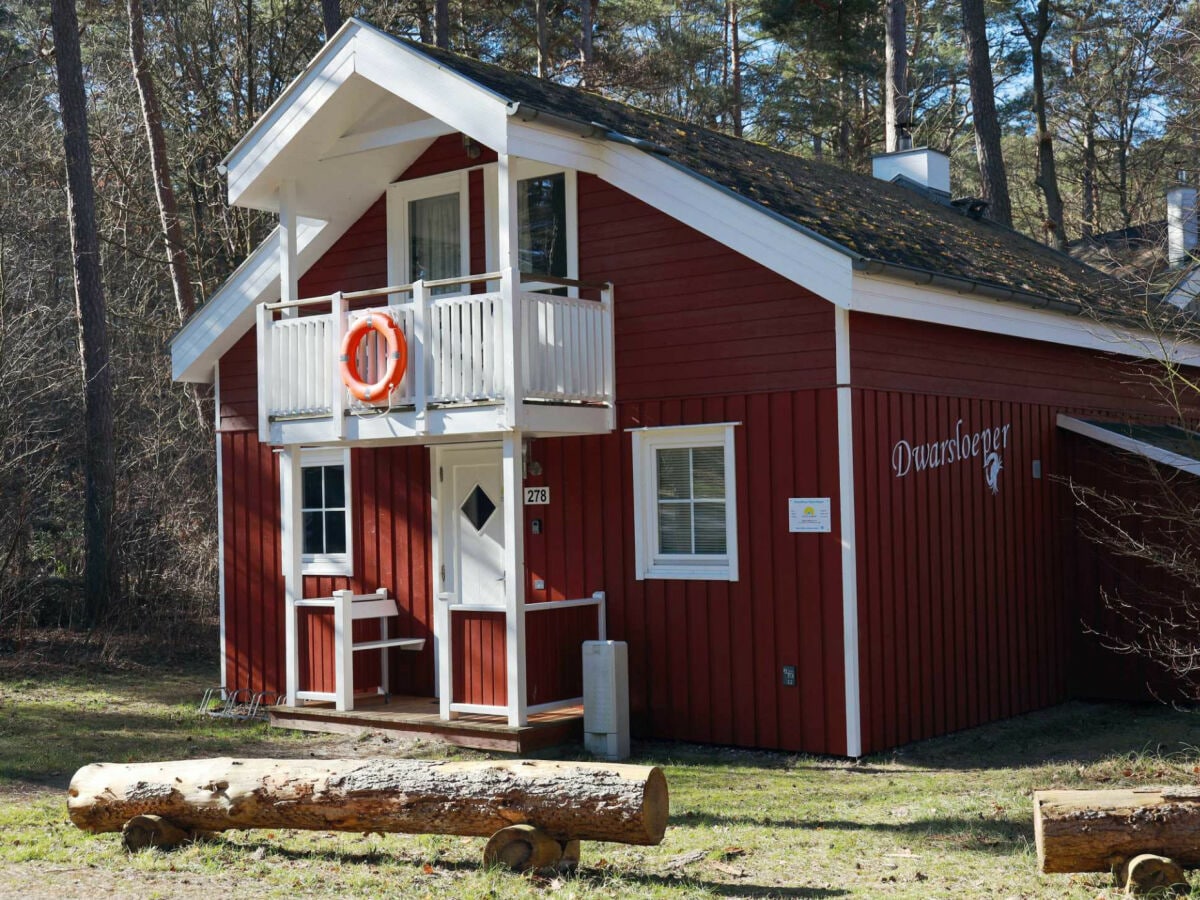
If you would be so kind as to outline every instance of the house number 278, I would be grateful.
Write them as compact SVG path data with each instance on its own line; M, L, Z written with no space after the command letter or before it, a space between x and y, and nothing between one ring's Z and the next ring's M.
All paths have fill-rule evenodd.
M547 505L550 501L550 489L548 486L524 487L524 505Z

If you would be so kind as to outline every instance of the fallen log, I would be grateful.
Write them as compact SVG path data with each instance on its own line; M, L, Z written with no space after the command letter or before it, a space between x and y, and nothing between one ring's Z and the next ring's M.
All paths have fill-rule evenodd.
M120 831L134 817L153 814L186 831L220 831L232 829L283 828L361 832L437 833L488 837L512 825L529 824L560 844L583 839L645 845L661 843L670 805L665 777L658 767L549 761L497 761L477 762L388 759L290 760L221 758L136 764L97 763L80 769L70 783L68 805L71 821L80 829L95 833Z
M1034 821L1036 846L1041 872L1052 873L1117 871L1128 861L1143 854L1159 854L1185 866L1200 866L1200 787L1155 787L1111 790L1055 790L1034 792Z

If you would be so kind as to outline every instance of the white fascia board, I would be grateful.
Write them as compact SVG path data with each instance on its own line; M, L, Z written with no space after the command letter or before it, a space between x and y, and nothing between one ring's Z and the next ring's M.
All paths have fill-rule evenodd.
M229 203L236 206L241 197L277 155L355 71L354 36L345 28L336 48L327 45L295 82L284 92L235 147L226 158Z
M1133 438L1061 413L1057 417L1057 426L1066 430L1090 438L1112 447L1139 455L1157 463L1172 467L1195 476L1200 476L1200 461Z
M280 294L279 229L275 229L180 330L170 341L173 380L206 384L211 381L214 363L254 324L254 310L258 303L276 301ZM349 223L340 228L319 220L301 219L298 223L299 268L302 273L344 232Z
M440 65L433 59L388 35L365 25L355 34L355 69L356 73L448 125L453 130L467 135L498 153L507 153L507 99L460 74Z
M1183 365L1200 365L1200 343L1172 339L1168 336L1112 325L1086 315L1073 316L1058 312L1031 308L1019 303L978 297L939 288L918 285L855 271L850 309L856 311L1010 336L1143 359L1167 360Z
M593 173L609 183L838 306L849 307L853 272L851 255L827 245L773 215L770 211L729 191L678 165L674 165L647 151L615 142L577 136L563 130L509 118L509 150L512 155Z

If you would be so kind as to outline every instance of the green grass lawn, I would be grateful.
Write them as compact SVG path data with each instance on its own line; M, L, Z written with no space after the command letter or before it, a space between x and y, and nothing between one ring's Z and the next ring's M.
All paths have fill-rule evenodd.
M582 867L575 876L549 879L480 868L483 839L450 836L354 835L307 832L230 832L212 841L128 856L115 835L88 836L66 819L65 788L75 769L92 761L136 761L232 754L249 756L446 755L480 759L483 755L431 745L292 733L194 715L208 667L166 671L39 671L35 678L0 669L0 896L226 896L577 897L912 897L1089 898L1120 896L1107 875L1040 876L1033 848L1031 792L1040 788L1200 782L1200 754L1195 747L1197 721L1192 714L1159 707L1076 703L853 763L838 760L661 743L639 744L634 762L663 766L672 797L670 826L662 846L650 848L584 843Z

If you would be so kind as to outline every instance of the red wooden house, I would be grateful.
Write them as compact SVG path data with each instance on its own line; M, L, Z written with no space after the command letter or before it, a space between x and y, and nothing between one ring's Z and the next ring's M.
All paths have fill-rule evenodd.
M946 160L925 150L881 158L874 180L392 37L351 19L226 158L230 203L278 214L279 226L171 342L176 379L215 384L217 395L223 685L286 692L289 721L355 706L362 691L421 698L443 720L485 716L518 727L581 701L580 642L601 636L628 641L633 734L854 756L1063 701L1077 624L1064 493L1051 476L1070 471L1070 443L1059 421L1116 421L1162 411L1128 371L1158 345L1120 317L1118 288L1107 276L949 204ZM339 375L339 342L371 309L388 318L408 350L404 380L383 400L354 400ZM364 380L374 380L388 363L372 337L356 350Z

